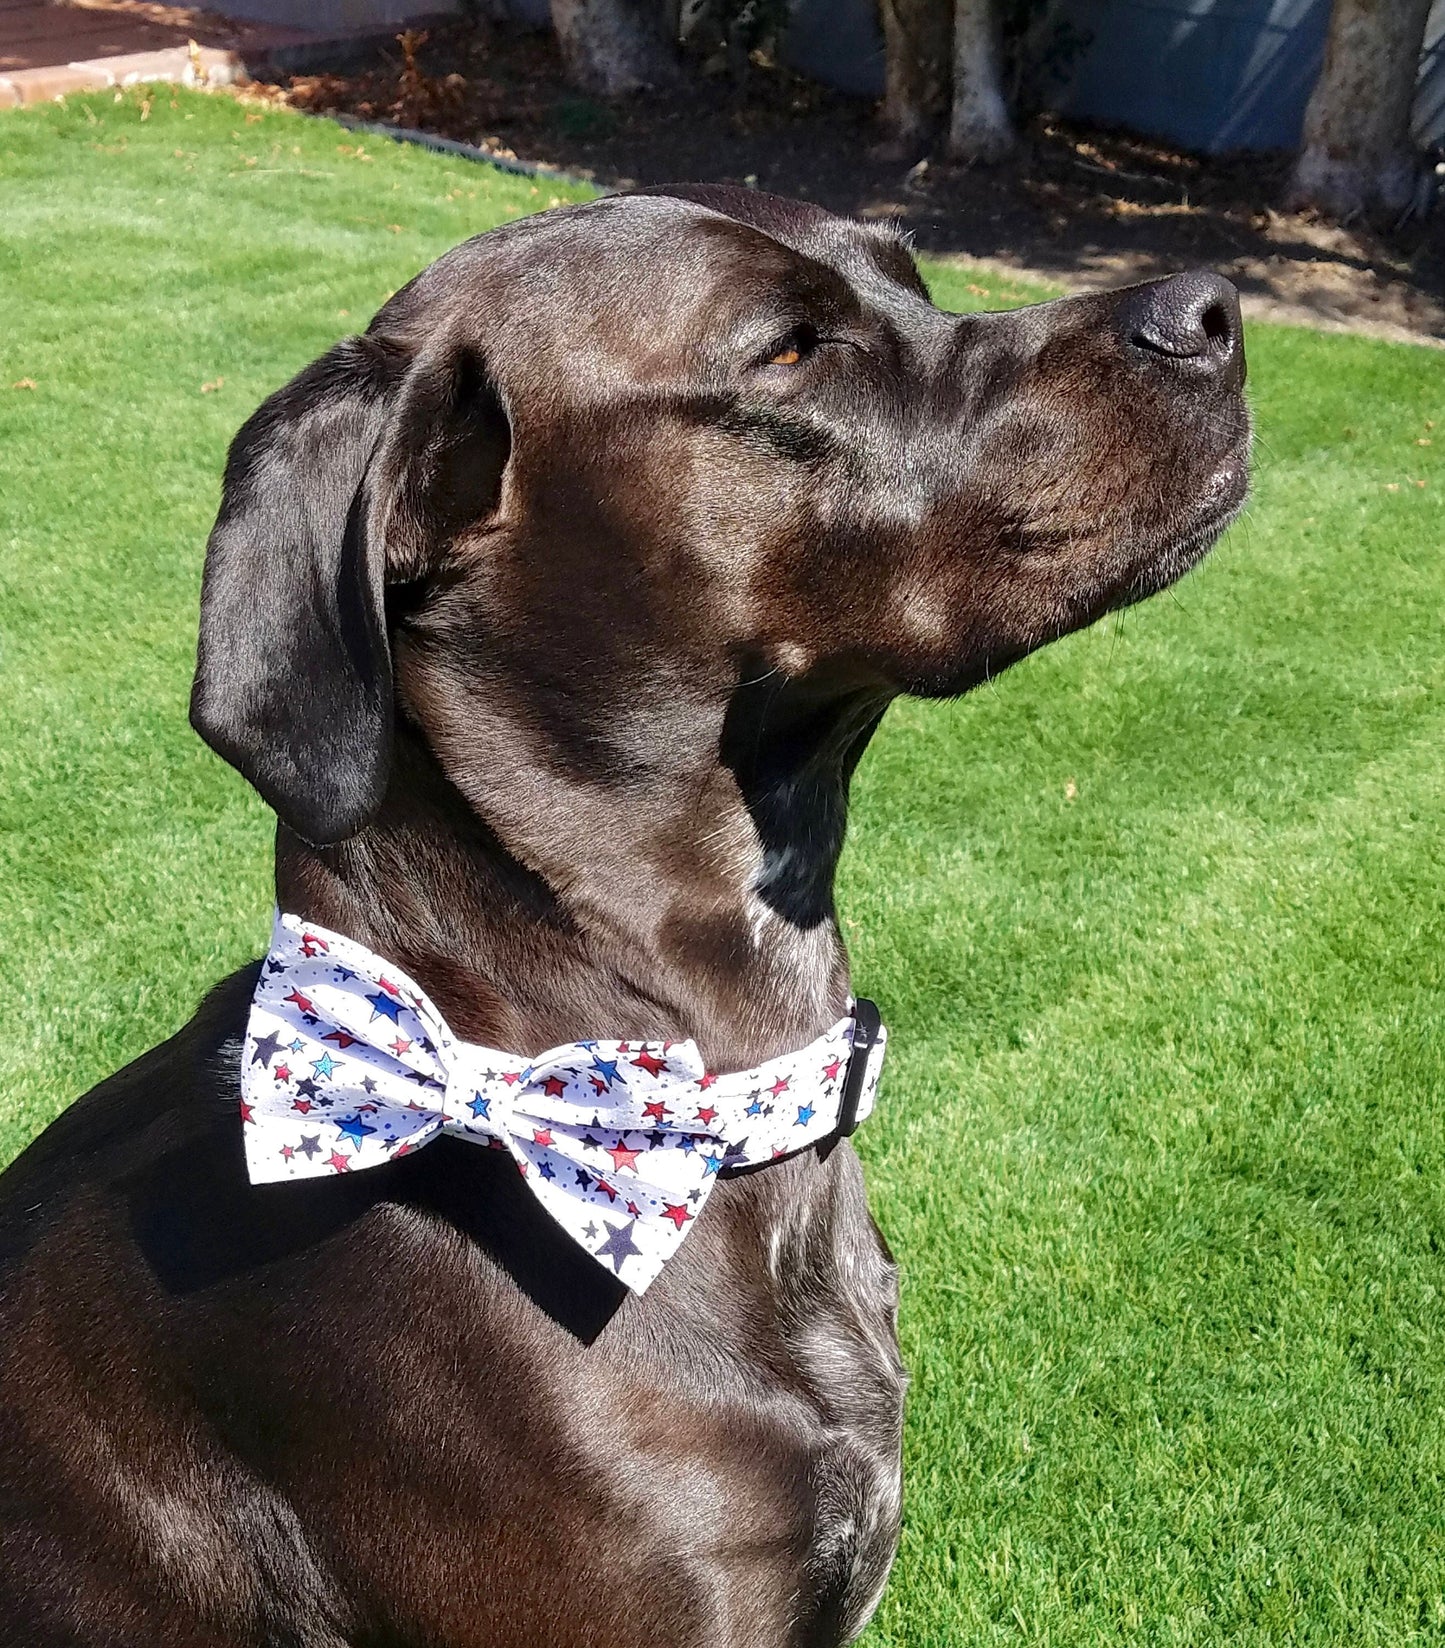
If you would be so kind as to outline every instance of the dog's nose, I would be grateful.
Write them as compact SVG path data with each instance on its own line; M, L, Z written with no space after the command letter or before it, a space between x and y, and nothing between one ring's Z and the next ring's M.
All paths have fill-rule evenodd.
M1238 294L1231 281L1207 271L1193 271L1137 288L1122 303L1117 319L1128 346L1151 361L1196 378L1206 378L1236 390L1244 380L1244 356Z

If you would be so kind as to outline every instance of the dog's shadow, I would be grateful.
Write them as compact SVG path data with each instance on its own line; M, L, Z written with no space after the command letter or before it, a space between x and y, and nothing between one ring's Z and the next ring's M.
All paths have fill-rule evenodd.
M193 1295L278 1264L335 1261L339 1273L370 1265L369 1217L384 1209L403 1209L444 1223L486 1255L542 1311L580 1341L590 1345L601 1333L629 1292L546 1215L506 1153L440 1137L413 1156L354 1174L260 1185L248 1182L238 1129L229 1129L196 1148L168 1152L137 1172L127 1184L130 1224L136 1240L159 1286L174 1296Z

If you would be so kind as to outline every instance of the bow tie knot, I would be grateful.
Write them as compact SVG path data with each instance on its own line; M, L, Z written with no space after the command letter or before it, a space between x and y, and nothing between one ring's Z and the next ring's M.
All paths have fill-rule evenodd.
M443 1125L450 1131L489 1135L504 1140L514 1124L514 1116L531 1072L521 1062L498 1057L493 1051L466 1043L452 1043L441 1059L446 1071Z

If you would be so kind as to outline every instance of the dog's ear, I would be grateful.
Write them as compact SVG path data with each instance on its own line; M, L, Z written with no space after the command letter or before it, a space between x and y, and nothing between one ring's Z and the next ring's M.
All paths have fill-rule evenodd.
M508 450L506 419L479 358L469 350L450 348L420 355L369 334L343 341L264 403L238 433L227 460L221 509L209 540L201 601L200 642L191 705L191 723L209 745L241 771L290 828L314 844L336 843L363 828L382 802L389 774L394 699L384 593L388 583L425 577L450 537L494 507Z

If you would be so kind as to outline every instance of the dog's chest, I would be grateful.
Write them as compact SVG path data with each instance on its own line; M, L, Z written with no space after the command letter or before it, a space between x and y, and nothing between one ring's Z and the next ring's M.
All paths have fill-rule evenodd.
M850 1150L835 1166L824 1197L799 1195L786 1174L760 1176L752 1206L734 1211L746 1241L761 1234L765 1274L741 1267L705 1325L684 1336L685 1371L658 1403L691 1442L681 1448L638 1429L639 1454L668 1482L685 1514L670 1536L688 1542L715 1585L717 1634L699 1642L827 1648L853 1640L877 1605L896 1546L899 1528L902 1406L906 1382L896 1342L897 1275L863 1202L861 1180Z

